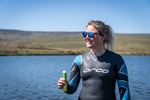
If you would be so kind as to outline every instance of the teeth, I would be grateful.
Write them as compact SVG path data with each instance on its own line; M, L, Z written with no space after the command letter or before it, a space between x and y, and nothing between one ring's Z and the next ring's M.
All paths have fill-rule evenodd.
M92 41L88 39L86 41L87 43L91 43Z
M87 42L92 42L88 40L87 40Z
M93 42L90 41L88 41L86 42L91 44Z

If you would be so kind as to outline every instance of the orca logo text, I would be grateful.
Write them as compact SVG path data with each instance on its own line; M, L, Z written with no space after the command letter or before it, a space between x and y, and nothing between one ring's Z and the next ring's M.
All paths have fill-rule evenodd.
M93 68L89 69L84 69L83 72L86 73L94 71L97 72L105 73L109 73L109 70L100 68Z

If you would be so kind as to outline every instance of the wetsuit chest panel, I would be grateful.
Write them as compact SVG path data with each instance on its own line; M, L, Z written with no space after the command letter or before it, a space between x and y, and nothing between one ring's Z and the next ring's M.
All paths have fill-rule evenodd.
M110 79L114 78L114 71L113 64L112 64L109 62L103 62L99 61L99 60L96 56L88 55L85 57L84 56L82 60L84 60L81 67L80 72L80 74L83 80L88 80L90 78L105 79Z
M115 91L114 93L115 85L115 76L114 65L111 61L111 60L103 58L100 58L92 55L88 52L83 55L82 56L82 63L80 67L80 76L82 79L82 88L80 94L80 96L81 100L115 100ZM109 95L106 95L107 94Z

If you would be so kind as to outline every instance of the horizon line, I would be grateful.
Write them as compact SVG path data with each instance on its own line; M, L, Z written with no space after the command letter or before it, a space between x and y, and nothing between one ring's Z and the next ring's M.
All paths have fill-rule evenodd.
M82 31L40 31L36 30L38 31L34 30L30 30L16 29L12 29L0 28L0 32L1 30L10 31L19 31L32 32L84 32ZM113 32L116 34L150 34L150 31L149 33L145 32L147 33L143 32L133 33L119 32Z

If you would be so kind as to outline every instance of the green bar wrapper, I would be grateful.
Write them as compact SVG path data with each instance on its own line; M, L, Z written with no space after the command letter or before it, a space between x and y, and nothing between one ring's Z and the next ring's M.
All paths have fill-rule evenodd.
M64 91L67 91L67 75L65 70L63 70L63 77L65 80L65 84L63 88Z

